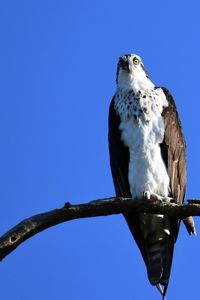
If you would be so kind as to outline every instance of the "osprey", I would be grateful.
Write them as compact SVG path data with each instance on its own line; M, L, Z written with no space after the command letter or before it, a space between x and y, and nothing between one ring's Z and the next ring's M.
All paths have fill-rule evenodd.
M124 197L142 199L150 199L152 194L162 201L163 197L169 202L172 197L179 204L184 202L186 183L186 148L183 134L175 103L169 91L165 88L156 87L151 80L139 56L134 54L128 54L121 57L118 62L116 83L117 87L116 92L110 104L109 117L109 141L110 163L117 198L118 197ZM148 277L151 284L156 286L164 297L166 293L170 275L174 246L179 231L180 220L164 215L142 213L138 214L134 213L127 213L123 215L140 250L147 269ZM192 217L188 217L184 222L190 234L195 234L195 229Z

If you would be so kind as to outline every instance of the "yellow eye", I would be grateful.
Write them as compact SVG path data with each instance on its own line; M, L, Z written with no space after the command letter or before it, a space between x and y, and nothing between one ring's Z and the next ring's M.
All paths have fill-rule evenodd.
M133 58L133 63L136 65L138 65L140 62L138 58L136 57Z

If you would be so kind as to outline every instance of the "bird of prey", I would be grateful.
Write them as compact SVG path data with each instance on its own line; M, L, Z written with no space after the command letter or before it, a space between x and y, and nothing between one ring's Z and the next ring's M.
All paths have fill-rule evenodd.
M116 92L110 104L109 117L109 142L110 162L114 185L117 197L126 197L136 199L150 199L152 195L156 196L161 202L164 196L166 201L170 201L172 197L176 202L180 204L184 202L186 183L186 148L181 126L175 103L170 93L166 88L156 87L149 76L140 57L134 54L126 54L119 58L117 69L117 74L116 83L117 87ZM168 285L173 255L174 245L178 235L180 220L165 215L141 213L126 213L124 215L133 236L140 250L147 269L147 272L150 283L158 288L164 298ZM195 234L195 229L192 217L188 217L184 222L190 234Z

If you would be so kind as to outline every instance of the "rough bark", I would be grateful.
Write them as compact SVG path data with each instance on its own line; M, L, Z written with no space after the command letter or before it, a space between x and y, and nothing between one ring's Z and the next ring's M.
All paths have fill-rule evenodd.
M0 261L19 246L23 242L39 232L55 225L75 219L110 215L115 214L119 214L132 211L137 213L141 212L145 213L160 214L164 214L181 219L184 219L189 216L200 216L200 200L188 200L189 204L182 205L178 205L172 202L166 202L164 198L162 202L152 197L149 201L145 200L139 201L127 198L109 198L92 201L86 204L72 205L70 203L66 203L63 208L52 210L44 213L38 214L24 220L10 230L1 237L0 238Z

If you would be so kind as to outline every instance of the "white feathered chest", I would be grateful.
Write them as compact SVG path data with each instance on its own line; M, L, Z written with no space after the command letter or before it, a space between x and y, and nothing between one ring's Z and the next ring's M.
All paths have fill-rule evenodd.
M164 123L162 115L163 108L167 106L168 103L164 93L161 88L157 89L153 88L148 90L140 90L136 93L132 90L118 90L115 96L115 109L121 120L119 128L121 131L121 138L123 142L129 149L130 154L129 167L129 172L128 176L132 197L142 197L145 192L157 194L161 196L168 196L169 188L169 178L161 155L160 146L164 137Z

